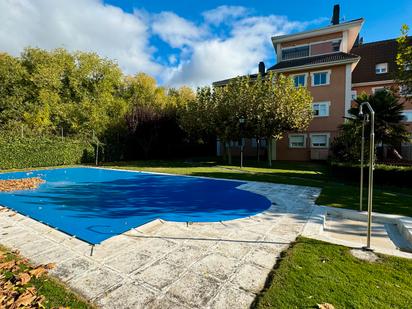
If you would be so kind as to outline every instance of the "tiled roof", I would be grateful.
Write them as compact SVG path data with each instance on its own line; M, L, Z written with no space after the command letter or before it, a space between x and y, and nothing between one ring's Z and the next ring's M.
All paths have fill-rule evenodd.
M282 61L269 68L268 70L280 70L303 66L312 65L324 64L348 60L352 60L355 61L359 59L359 56L351 53L337 52L337 53L308 57L296 59Z
M237 77L232 77L234 78L231 78L214 82L213 81L213 86L223 86L227 85L230 81L234 80ZM258 74L251 74L249 75L237 76L240 77L249 77L251 81L257 79Z
M355 83L369 82L390 80L394 79L394 74L396 70L396 58L398 45L396 39L388 40L362 44L351 49L351 53L361 56L361 59L352 73L352 82ZM379 63L388 63L388 73L380 74L375 74L375 66ZM412 37L409 37L409 41L412 45Z

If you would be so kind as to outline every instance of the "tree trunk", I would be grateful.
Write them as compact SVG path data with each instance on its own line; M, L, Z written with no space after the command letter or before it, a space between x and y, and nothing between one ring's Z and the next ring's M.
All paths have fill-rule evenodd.
M260 162L260 138L258 138L256 139L257 145L257 162Z
M232 160L231 147L230 142L225 144L227 145L227 154L228 164L230 165L232 164Z
M268 166L271 167L272 167L272 140L269 136L267 139L267 146L268 162Z

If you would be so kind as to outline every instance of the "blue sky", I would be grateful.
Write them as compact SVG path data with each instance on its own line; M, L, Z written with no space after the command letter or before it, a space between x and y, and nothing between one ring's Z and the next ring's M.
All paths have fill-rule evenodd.
M178 1L132 0L0 0L0 19L2 23L0 30L0 51L5 51L17 56L25 46L35 46L47 49L62 47L72 50L92 51L117 62L127 75L145 72L155 77L161 85L177 87L184 84L193 87L209 84L213 81L239 75L256 72L258 62L264 60L268 67L277 61L269 38L274 35L286 34L328 25L330 21L333 5L337 3L341 4L341 18L347 20L365 17L365 23L361 33L366 42L398 37L401 23L408 23L412 26L412 1L319 1L218 1L214 0L196 1L182 0Z

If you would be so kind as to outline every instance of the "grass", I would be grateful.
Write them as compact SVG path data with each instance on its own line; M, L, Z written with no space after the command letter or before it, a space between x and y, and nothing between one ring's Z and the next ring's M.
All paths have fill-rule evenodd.
M71 291L64 285L57 280L49 276L44 274L36 278L35 276L31 275L31 279L25 284L19 284L19 279L23 273L29 274L34 268L23 258L19 254L12 252L4 247L0 246L0 265L6 265L1 263L12 261L16 261L17 266L11 267L0 267L0 287L2 286L6 288L0 292L7 294L11 291L18 291L15 298L16 301L19 295L25 294L29 291L37 297L43 296L45 300L42 300L40 305L37 300L38 298L31 303L32 307L47 308L75 308L84 309L89 308L91 309L95 307ZM2 299L0 296L0 306L2 309ZM6 282L11 283L11 285L6 284L2 285Z
M265 167L264 163L258 164L248 161L249 166L241 169L237 166L230 166L212 161L165 161L154 160L150 161L140 161L109 163L104 164L104 166L117 168L121 168L135 170L198 176L246 180L310 186L318 187L322 189L320 196L317 200L317 204L341 208L359 209L359 183L338 179L330 175L328 168L325 164L306 162L274 162L273 167L269 168ZM382 213L398 214L408 216L412 216L412 190L409 188L403 188L392 186L382 186L376 185L374 191L374 211ZM365 193L364 209L366 209L366 191Z
M330 303L336 308L410 308L412 296L412 260L380 255L380 260L374 263L358 260L351 255L348 248L319 241L303 238L299 238L295 244L284 253L280 261L272 272L266 288L257 298L254 307L259 309L274 308L316 308L317 304Z

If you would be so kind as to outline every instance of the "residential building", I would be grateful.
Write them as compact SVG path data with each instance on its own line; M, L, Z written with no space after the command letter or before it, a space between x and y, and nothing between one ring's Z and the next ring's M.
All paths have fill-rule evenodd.
M297 87L306 87L310 92L313 98L313 118L306 132L289 132L280 140L273 143L272 160L326 160L330 153L330 142L338 135L340 125L344 123L354 97L362 92L370 93L394 86L393 73L396 67L395 63L397 46L396 40L392 40L363 44L359 38L359 33L364 22L363 18L340 23L339 15L339 6L335 6L331 25L318 29L293 34L272 37L272 42L277 58L277 63L265 71L263 63L259 63L259 74L265 75L269 71L284 74L291 77ZM406 121L412 122L412 106L409 102L405 110ZM254 154L253 145L250 141L246 146L246 154ZM224 85L231 79L214 83L215 86ZM250 77L255 78L257 73Z

